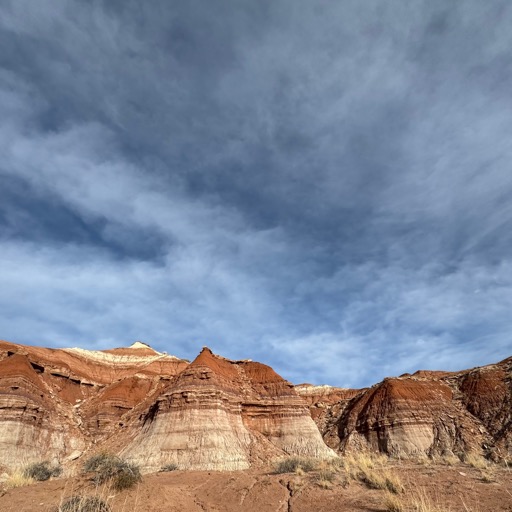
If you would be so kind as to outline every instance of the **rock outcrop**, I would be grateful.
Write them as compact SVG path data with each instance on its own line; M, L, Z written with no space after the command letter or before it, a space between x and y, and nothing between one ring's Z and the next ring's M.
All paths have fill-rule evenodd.
M122 452L126 457L138 463L148 470L155 470L166 464L173 463L184 469L217 469L230 470L245 469L258 460L289 454L324 458L333 457L334 453L325 445L304 403L294 390L292 385L277 375L270 367L249 361L232 361L213 354L208 348L204 348L198 357L176 378L142 417L138 435Z
M26 346L0 341L0 451L3 463L7 465L24 464L45 459L63 461L76 459L90 447L101 442L116 432L124 414L157 390L161 381L170 378L188 365L187 361L153 351L150 347L137 343L128 348L108 351L90 351L79 349L52 349Z
M293 385L283 379L269 367L252 361L232 361L215 355L206 347L192 363L166 354L160 354L144 344L136 343L130 347L105 351L89 351L81 349L47 349L0 342L0 447L5 462L13 464L23 454L23 463L44 459L66 461L104 450L119 453L138 463L146 470L156 470L172 461L184 469L205 469L228 470L248 468L252 464L288 454L326 458L336 456L325 444L304 400L295 392Z
M119 453L151 472L173 462L183 469L213 470L237 470L287 455L325 458L356 450L379 451L395 457L456 456L463 458L470 452L497 459L512 459L512 357L496 364L459 372L423 371L387 379L369 388L355 390L305 384L294 386L279 376L269 366L248 360L233 361L214 354L207 347L191 362L155 350L139 341L129 347L102 351L32 347L0 341L0 452L3 464L9 466L47 459L72 464L100 451Z
M78 426L71 421L69 412L59 408L58 400L54 400L55 394L38 372L40 368L23 355L14 355L0 362L0 451L3 464L12 466L24 461L40 460L42 456L46 458L60 458L77 450L83 449L84 444Z
M397 378L388 378L371 388L358 391L353 397L343 397L339 400L332 400L318 410L318 403L309 405L327 444L341 453L363 449L382 452L395 457L456 456L463 458L470 452L496 459L504 458L509 460L512 455L512 357L497 364L460 372L440 372L420 371L411 376L407 374Z

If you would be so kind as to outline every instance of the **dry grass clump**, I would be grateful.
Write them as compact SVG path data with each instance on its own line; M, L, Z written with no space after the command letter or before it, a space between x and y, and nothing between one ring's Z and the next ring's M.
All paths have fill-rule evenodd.
M309 472L315 470L317 466L318 462L314 459L307 458L301 457L287 457L276 462L274 470L274 473L278 474L298 472L299 473Z
M331 488L336 478L336 472L333 470L326 467L318 470L314 476L314 480L318 486L324 489L328 489Z
M330 459L318 459L299 457L288 457L275 462L274 474L290 473L294 473L299 476L303 476L307 473L311 473L310 481L314 482L320 487L324 489L328 489L332 487L338 475L343 469L341 461L338 457Z
M121 490L129 488L140 482L142 478L139 467L126 461L118 456L106 453L102 453L92 457L85 462L83 468L83 473L93 473L92 480L97 484L101 484L109 482L115 490Z
M459 458L454 455L445 455L441 458L441 462L449 466L454 466L461 463L459 462L461 462Z
M73 496L67 499L53 512L111 512L110 506L97 496Z
M414 495L410 501L410 509L414 512L450 512L450 509L445 508L430 498L429 498L427 494L423 492L421 492Z
M422 488L420 489L415 489L411 494L398 496L387 492L385 503L385 508L387 512L451 512L453 509L443 504L441 498L433 498L427 494L426 490ZM455 509L467 512L478 512L478 507L474 508L467 505L461 497L462 508Z
M395 494L388 492L385 499L385 507L387 512L404 512L405 510L404 505L402 499Z
M25 477L30 478L36 481L44 481L48 480L52 477L59 477L62 473L62 467L59 465L53 465L48 461L39 462L31 464L24 469L24 473Z
M403 492L404 487L399 476L390 470L384 467L388 460L385 456L366 453L355 455L352 454L344 457L343 461L345 470L347 474L351 479L363 482L370 488L375 489L387 490L391 493L396 494Z
M423 466L430 466L434 462L432 458L429 457L425 454L420 454L416 459L417 463Z
M439 503L439 500L434 500L423 489L413 491L410 495L406 496L402 495L401 497L387 492L385 503L386 511L391 512L450 512L450 508L447 508Z
M464 462L470 466L473 467L477 469L487 469L489 465L489 463L486 459L479 455L473 453L469 453L464 459Z
M487 468L487 469L481 471L481 480L485 483L492 483L496 482L496 476L494 472L491 468Z
M4 483L4 487L7 489L17 488L32 484L36 481L33 478L26 476L23 470L17 469L8 476Z
M431 464L436 465L440 465L455 466L461 464L461 458L451 452L446 452L441 455L437 454L427 455L422 455L417 459L420 464L428 466Z
M360 472L359 476L359 480L365 483L369 488L376 489L386 490L392 493L397 494L403 492L404 488L399 476L392 472L391 471L382 469L378 470L367 469Z

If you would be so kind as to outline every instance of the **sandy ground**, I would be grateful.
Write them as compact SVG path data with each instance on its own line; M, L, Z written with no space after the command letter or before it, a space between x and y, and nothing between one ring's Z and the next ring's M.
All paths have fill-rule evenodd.
M261 469L235 472L186 472L178 471L145 475L141 484L131 490L115 493L106 488L98 488L83 478L58 479L13 489L0 490L0 512L50 512L65 498L72 495L97 495L109 503L113 512L171 512L175 511L208 512L321 512L382 512L388 510L386 502L389 495L387 491L368 488L364 483L351 479L343 472L337 473L331 483L322 482L322 475L318 472L302 474L275 474ZM444 465L390 464L385 468L398 475L404 486L404 492L394 496L403 503L404 511L421 510L425 512L512 512L512 469L496 466L485 472L465 465L449 466ZM423 500L432 508L416 509L413 505Z

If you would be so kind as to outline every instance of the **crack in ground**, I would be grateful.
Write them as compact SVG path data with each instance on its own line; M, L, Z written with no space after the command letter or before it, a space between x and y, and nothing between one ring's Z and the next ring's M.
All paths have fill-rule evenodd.
M292 506L291 502L293 495L293 489L291 483L291 481L288 481L287 486L286 486L289 492L288 503L288 507L287 512L292 512Z
M240 505L242 505L244 502L246 498L254 486L257 484L258 480L256 479L254 479L254 480L250 486L246 489L242 490L242 493L240 501Z

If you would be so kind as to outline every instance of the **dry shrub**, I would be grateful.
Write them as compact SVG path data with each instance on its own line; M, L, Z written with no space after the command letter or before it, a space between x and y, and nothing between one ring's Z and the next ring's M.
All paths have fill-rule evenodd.
M160 472L169 472L173 471L178 470L178 465L174 463L170 463L161 467Z
M428 496L424 489L416 489L408 496L403 495L399 496L388 491L386 495L384 504L386 512L450 512L450 509L439 504L437 500L434 500Z
M454 466L460 463L461 462L459 458L454 455L446 455L441 458L441 461L445 464L449 466Z
M322 488L326 489L331 488L334 481L336 477L336 472L331 469L327 468L323 468L318 470L314 477L314 482Z
M305 472L309 472L314 470L317 466L318 462L314 459L299 457L288 457L278 461L275 465L274 472L275 474L290 473L299 471Z
M345 469L345 464L342 458L341 458L337 456L337 457L332 458L325 461L325 464L336 472L343 472Z
M489 467L481 471L481 480L485 483L491 483L496 482L496 476L493 470Z
M362 453L357 455L352 454L347 456L343 459L345 470L350 478L364 482L369 488L386 490L392 493L397 494L403 492L404 487L398 475L384 467L388 460L385 456L366 453Z
M56 511L57 512L111 512L111 508L101 499L95 496L72 496L64 501Z
M320 479L316 480L316 484L323 489L328 489L332 488L333 484L333 483L327 480L323 480Z
M92 480L97 484L102 484L106 482L110 482L113 488L118 491L132 487L141 481L141 474L138 466L130 463L119 457L108 453L102 453L92 457L85 462L83 468L84 473L93 473Z
M431 458L424 454L420 454L416 459L418 464L425 466L430 466L433 462L433 460Z
M59 477L62 473L62 467L59 465L53 465L48 461L39 462L31 464L24 469L24 475L28 478L30 478L36 481L44 481L48 480L52 477Z
M359 475L359 479L366 484L369 488L376 489L386 490L392 493L397 494L403 492L404 488L399 476L389 470L377 469L375 470L371 469L361 470Z
M398 494L404 492L404 486L399 476L395 473L391 471L387 470L383 472L383 476L386 481L386 486L387 490L394 494Z
M409 498L408 502L409 506L408 510L415 512L450 512L450 509L443 506L438 503L438 500L434 500L427 495L425 491L422 489L414 492Z
M388 463L389 459L384 455L367 452L361 452L356 454L349 454L345 456L341 459L345 470L358 469L372 469L380 467L384 467Z

